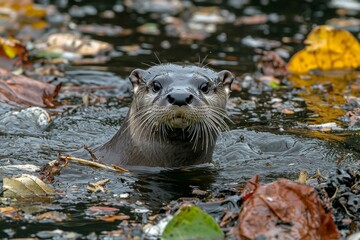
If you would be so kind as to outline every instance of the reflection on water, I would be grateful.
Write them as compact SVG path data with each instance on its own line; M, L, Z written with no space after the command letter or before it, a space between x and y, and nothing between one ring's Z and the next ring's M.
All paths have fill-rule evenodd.
M318 124L336 121L340 124L339 118L345 116L345 110L341 107L344 105L346 96L357 95L356 90L349 88L349 84L353 82L356 77L356 72L332 72L324 76L322 74L310 76L305 78L300 76L292 76L290 79L293 87L303 89L297 94L306 100L307 108L313 116L309 120L314 124Z

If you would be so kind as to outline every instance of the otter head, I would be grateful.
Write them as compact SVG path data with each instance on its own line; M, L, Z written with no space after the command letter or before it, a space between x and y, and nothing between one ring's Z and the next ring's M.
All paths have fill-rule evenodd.
M196 148L201 144L201 149L208 149L209 145L214 144L217 135L223 130L227 130L227 125L223 119L227 117L225 108L227 100L229 96L231 84L234 78L230 72L225 70L217 73L212 70L207 68L190 65L161 64L150 68L146 70L137 69L132 72L130 76L130 80L133 86L134 97L129 116L130 122L130 131L133 136L137 136L143 140L146 138L153 140L165 141L173 141L180 137L182 141L186 138L193 143L193 147Z

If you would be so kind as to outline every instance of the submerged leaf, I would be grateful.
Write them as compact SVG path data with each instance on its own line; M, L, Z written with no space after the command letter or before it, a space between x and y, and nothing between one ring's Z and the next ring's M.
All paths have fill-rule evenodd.
M313 29L305 41L306 47L294 55L290 60L288 67L289 70L295 73L305 73L311 70L318 69L326 70L337 69L355 68L360 66L360 45L357 39L349 32L345 30L335 29L331 26L323 25L324 26L319 26Z
M224 234L214 219L210 215L203 211L199 208L195 206L191 206L187 205L180 208L172 219L167 225L162 235L162 240L177 239L224 239Z

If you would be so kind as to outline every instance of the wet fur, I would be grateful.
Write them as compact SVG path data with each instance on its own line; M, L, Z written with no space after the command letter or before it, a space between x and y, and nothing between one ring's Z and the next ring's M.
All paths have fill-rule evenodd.
M130 80L133 84L133 100L128 114L120 129L109 142L95 150L95 154L106 162L121 165L134 165L171 167L191 165L211 162L216 139L220 132L228 129L224 118L227 118L225 107L233 77L228 71L217 73L209 69L195 66L184 66L172 64L163 64L144 70L135 70L130 76ZM163 105L162 100L169 92L173 91L171 87L175 86L181 81L190 86L185 90L191 92L194 97L194 103L185 106ZM159 76L165 76L170 82L168 88L157 94L150 91L149 84ZM213 94L202 94L192 85L197 83L197 77L211 80ZM189 126L182 128L173 128L170 123L178 116Z

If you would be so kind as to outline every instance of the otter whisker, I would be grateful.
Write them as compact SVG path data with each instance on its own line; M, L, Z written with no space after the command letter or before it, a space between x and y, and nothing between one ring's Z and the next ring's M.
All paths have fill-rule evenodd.
M202 68L206 66L207 65L203 66L202 66L206 59L207 59L208 55L206 55L200 64L200 68L201 66Z
M165 66L167 65L162 64L161 60L160 59L156 53L155 51L154 54L156 57L159 63L159 65L163 67L164 73L167 73L165 74L169 75L168 71L167 71Z
M210 145L214 145L216 140L216 136L219 135L220 131L218 127L215 123L216 122L210 121L212 122L207 123L208 129L209 130L210 142L208 146L210 147ZM214 133L216 134L213 134Z
M144 132L149 133L145 135L148 136L150 136L148 140L152 140L150 138L152 134L152 132L149 132L149 129L148 129L144 127L147 123L151 125L152 127L150 130L150 131L153 129L154 121L153 121L155 117L152 113L152 112L148 110L149 111L144 112L142 117L141 115L140 119L139 117L136 118L137 122L136 127L133 132L132 135L137 136L140 141L142 137Z
M140 63L144 65L146 65L144 66L152 67L153 65L143 62Z
M159 58L157 54L156 53L155 51L154 54L157 59L160 65L161 63L162 65L162 63Z
M159 66L159 64L154 62L149 62L154 65L152 66Z
M216 115L217 114L212 114L210 115L209 113L209 119L215 123L213 124L220 128L220 130L227 130L228 128L228 126L222 116Z

